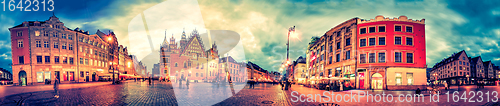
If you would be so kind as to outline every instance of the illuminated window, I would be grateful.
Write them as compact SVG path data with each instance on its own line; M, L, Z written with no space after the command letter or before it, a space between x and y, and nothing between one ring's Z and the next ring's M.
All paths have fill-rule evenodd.
M400 77L402 77L401 73L397 72L399 73L395 73L395 77L396 85L402 85L402 78Z
M37 82L44 82L43 73L44 72L37 72L36 74L37 78L36 76Z
M414 82L413 77L413 73L407 73L406 75L408 83L407 81L407 85L413 85L413 80Z

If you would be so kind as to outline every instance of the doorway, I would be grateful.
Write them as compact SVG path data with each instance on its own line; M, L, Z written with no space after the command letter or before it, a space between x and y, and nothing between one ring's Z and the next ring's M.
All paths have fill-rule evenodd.
M92 81L97 81L97 76L95 72L93 72L92 77Z
M19 85L24 86L26 86L27 82L26 76L27 76L25 71L20 71L18 75L19 75Z
M383 77L380 73L376 73L372 75L371 86L372 89L383 89Z

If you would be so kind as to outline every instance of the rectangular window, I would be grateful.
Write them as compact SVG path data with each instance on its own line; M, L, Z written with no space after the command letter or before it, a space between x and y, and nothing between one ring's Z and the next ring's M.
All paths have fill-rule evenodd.
M329 57L329 64L332 64L332 57Z
M54 60L55 64L59 64L59 56L54 56Z
M37 62L39 64L43 63L42 62L42 56L36 56Z
M336 62L340 62L340 54L336 54Z
M337 42L337 49L341 49L341 43L339 42Z
M74 59L75 58L71 57L69 59L69 64L74 64Z
M49 42L48 41L44 41L44 48L49 48L50 46L49 47Z
M408 63L413 63L413 53L407 53L407 58L406 56L407 62Z
M41 47L41 41L37 40L36 42L35 40L36 46L37 47Z
M79 58L80 64L85 64L83 62L83 58Z
M366 54L360 54L360 63L366 63Z
M73 35L68 35L68 39L71 40L73 40Z
M51 80L51 73L52 72L48 71L46 72L45 73L45 79L50 80Z
M371 33L375 32L375 27L369 27L369 33Z
M401 45L402 44L401 41L401 37L395 37L395 44L397 45Z
M406 45L412 45L413 43L412 42L412 38L408 37L406 39Z
M50 56L45 56L45 64L50 64Z
M365 34L366 32L366 28L361 28L360 30L360 34Z
M24 56L19 56L18 59L18 63L20 64L24 64Z
M54 42L54 48L59 48L58 43L59 42Z
M66 49L66 43L63 43L62 45L62 49Z
M347 51L346 52L346 56L345 54L346 58L346 59L350 59L350 50L349 50Z
M385 42L385 37L379 37L379 45L385 45L386 41Z
M398 73L395 73L396 85L402 85L402 76L400 72L396 72Z
M395 62L401 62L401 52L395 52Z
M360 39L360 47L362 47L366 46L366 39Z
M58 33L53 33L53 37L58 37Z
M375 53L369 53L369 63L375 63Z
M401 31L401 26L395 26L395 31Z
M380 63L384 63L385 61L385 53L379 53L378 56L378 62Z
M410 26L406 26L406 32L412 32L412 27Z
M69 44L69 46L68 50L73 50L73 48L72 44Z
M337 33L337 37L341 36L341 31L338 31Z
M85 59L85 65L89 65L89 60L87 59Z
M22 36L23 35L22 31L17 31L17 36Z
M352 45L351 44L351 38L347 38L346 41L346 46Z
M66 39L66 34L62 34L62 38L65 39Z
M82 70L80 73L80 77L84 77L84 72Z
M16 42L18 42L18 47L20 47L18 48L23 47L23 39L20 39Z
M48 32L44 32L44 35L42 36L49 36L49 33Z
M407 82L408 80L407 84L409 85L413 85L414 80L413 79L413 73L407 73L406 78L407 76Z
M385 32L385 26L379 26L379 32Z
M375 45L375 41L376 43L375 38L369 38L369 46L371 46Z

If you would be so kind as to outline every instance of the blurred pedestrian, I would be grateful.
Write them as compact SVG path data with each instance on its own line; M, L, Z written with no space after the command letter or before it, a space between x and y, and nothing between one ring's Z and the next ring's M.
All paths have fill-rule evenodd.
M59 86L59 81L56 77L54 84L54 85L53 89L54 87L55 97L54 95L55 98L59 98L59 94L58 90Z
M418 87L415 93L418 94L422 93L421 92L421 91Z
M179 79L179 88L182 88L182 79Z
M189 90L189 84L190 82L188 78L186 81L187 90L188 88Z

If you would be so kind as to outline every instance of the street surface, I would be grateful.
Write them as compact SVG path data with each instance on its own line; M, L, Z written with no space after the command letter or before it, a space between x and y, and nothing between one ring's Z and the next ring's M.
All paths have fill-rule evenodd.
M1 86L2 95L6 95L0 97L0 106L21 105L115 105L130 105L134 106L151 105L245 105L265 105L269 106L306 105L321 105L325 103L333 103L339 105L433 105L498 105L498 102L486 102L486 95L483 102L465 102L461 99L457 102L453 102L452 97L449 97L450 102L447 102L446 94L439 95L439 102L429 102L430 95L424 91L424 102L419 102L407 101L401 102L397 101L397 96L401 94L409 94L413 95L415 91L410 91L354 90L338 92L332 92L335 94L358 94L358 92L363 92L371 94L393 94L395 99L391 102L367 102L372 96L359 97L359 95L354 95L355 98L360 100L346 102L344 101L317 101L307 102L293 101L297 100L296 96L303 94L306 95L310 94L314 95L318 94L322 96L325 90L319 90L298 85L292 85L291 90L281 90L280 84L274 84L261 83L256 85L254 89L250 88L245 83L233 83L234 95L230 85L226 85L209 83L190 83L189 90L184 83L180 88L176 82L159 82L155 81L153 85L149 85L147 81L143 82L130 80L123 83L124 84L113 85L109 82L97 82L70 84L60 84L60 98L55 98L52 86L47 85L35 86ZM500 87L496 86L487 86L478 90L475 86L460 86L460 97L463 91L469 92L473 91L476 92L481 91L485 93L489 91L500 91ZM459 87L453 86L450 91L457 91ZM479 98L477 95L470 100L475 100ZM315 99L325 98L321 96ZM490 95L490 100L494 97ZM302 97L302 99L307 99L307 97Z

